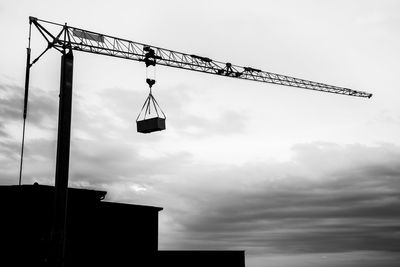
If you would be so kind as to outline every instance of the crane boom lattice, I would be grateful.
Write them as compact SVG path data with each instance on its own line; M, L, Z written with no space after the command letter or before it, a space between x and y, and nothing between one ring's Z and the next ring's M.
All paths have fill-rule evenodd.
M51 47L61 50L67 48L73 50L96 54L109 56L132 60L145 62L147 66L157 64L176 68L241 79L281 85L350 96L371 98L372 94L365 92L337 86L330 85L266 71L250 67L244 67L228 63L218 61L205 57L192 54L188 54L145 44L87 30L42 20L30 16L31 23L33 23L49 44L47 49ZM57 34L50 33L42 24L52 24L60 27ZM67 36L63 39L59 37L65 35Z

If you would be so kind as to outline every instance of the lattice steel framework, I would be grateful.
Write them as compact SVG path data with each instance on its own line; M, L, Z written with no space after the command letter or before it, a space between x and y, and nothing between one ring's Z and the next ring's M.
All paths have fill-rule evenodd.
M344 95L370 98L373 94L365 92L351 89L307 80L265 71L250 67L244 67L218 61L205 57L175 51L145 44L82 29L38 19L34 17L30 17L30 21L39 31L48 42L48 46L44 52L37 58L33 61L33 65L49 48L54 48L60 51L67 49L103 55L144 62L148 66L157 64L177 68L224 76L260 82L276 84L312 90ZM52 33L42 25L49 24L57 26L56 34Z

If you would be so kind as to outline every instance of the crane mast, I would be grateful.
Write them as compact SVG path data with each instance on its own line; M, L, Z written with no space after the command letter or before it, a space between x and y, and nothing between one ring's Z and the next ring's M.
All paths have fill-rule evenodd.
M73 51L80 51L94 54L103 55L137 61L145 63L146 67L160 65L239 79L275 84L343 95L358 97L370 98L373 94L365 92L288 76L265 71L251 67L245 67L213 60L209 58L175 51L111 36L104 34L43 20L33 17L29 17L30 28L29 33L29 45L27 51L27 61L25 83L25 93L23 115L23 136L22 140L19 184L21 184L21 178L26 116L27 112L30 69L48 50L53 48L61 52L61 70L58 129L56 163L54 209L51 238L52 247L51 260L54 266L64 266L65 260L65 233L67 213L68 183L70 143L73 63ZM47 46L42 53L30 63L31 55L30 41L32 24L47 41ZM154 80L147 79L150 86L154 84Z

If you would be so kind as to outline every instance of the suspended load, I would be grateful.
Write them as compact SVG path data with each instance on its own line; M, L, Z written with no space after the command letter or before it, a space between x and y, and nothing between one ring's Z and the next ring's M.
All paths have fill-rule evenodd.
M146 79L146 80L150 87L150 91L149 95L145 101L141 110L136 120L137 126L137 131L141 133L149 133L157 131L165 130L166 126L165 121L166 121L166 117L152 93L152 86L156 81L151 79Z

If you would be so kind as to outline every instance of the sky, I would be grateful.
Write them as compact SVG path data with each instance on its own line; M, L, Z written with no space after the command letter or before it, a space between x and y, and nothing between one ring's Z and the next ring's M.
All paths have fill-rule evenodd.
M245 250L247 267L292 266L352 267L357 266L396 266L400 259L400 112L398 82L400 55L400 1L369 0L199 1L67 1L21 1L1 0L0 5L0 31L2 38L0 53L0 182L5 185L18 184L25 68L30 16L116 36L139 42L235 64L373 93L371 100L235 79L157 66L154 95L167 117L165 131L146 135L137 133L135 120L148 93L144 63L74 52L73 104L69 186L108 191L106 200L163 207L159 217L159 249L192 249ZM60 52L50 50L31 69L30 87L22 183L54 184L60 64ZM47 45L34 28L31 45L33 58L40 54Z

